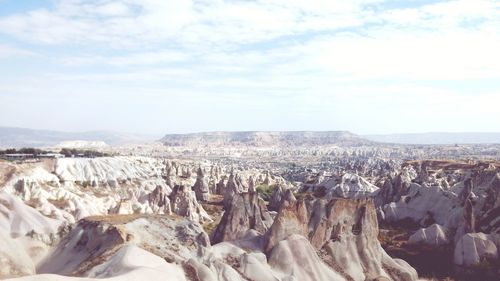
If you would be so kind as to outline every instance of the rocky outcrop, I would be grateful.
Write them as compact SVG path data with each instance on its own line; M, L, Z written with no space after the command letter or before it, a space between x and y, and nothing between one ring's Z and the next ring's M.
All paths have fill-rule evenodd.
M215 194L222 195L226 194L225 193L226 187L226 183L227 179L224 175L224 177L222 177L216 185L216 190Z
M149 268L153 267L147 258L140 264L130 265L131 261L136 258L140 259L143 255L134 250L139 255L127 257L132 260L122 265L118 264L114 261L117 254L131 246L144 249L150 252L149 254L158 256L164 263L177 268L175 272L180 272L182 278L177 279L172 276L172 280L184 280L183 271L180 265L202 249L210 246L205 233L199 224L174 216L131 216L115 215L117 216L93 217L81 220L58 246L40 265L38 269L38 273L55 273L63 275L97 277L107 277L115 275L119 271L123 272L135 267L139 269L143 267ZM145 275L136 274L134 280ZM108 276L102 273L108 271Z
M273 190L273 191L270 198L268 206L269 210L273 211L277 211L281 209L282 206L288 202L292 202L296 200L292 190L290 189L285 189L280 185Z
M408 241L409 244L424 244L434 246L439 246L447 244L451 241L448 238L447 230L440 225L434 224L426 228L423 228L411 235Z
M172 212L171 210L170 199L165 188L162 186L157 186L153 192L148 195L148 201L150 205L150 206L154 213L165 214L171 214Z
M490 180L487 180L487 184L490 188L485 190L484 202L482 204L478 209L479 217L476 222L476 230L487 233L495 233L500 235L500 173L496 173L496 175L492 176ZM493 169L494 172L497 169Z
M378 241L378 226L375 208L372 199L333 199L329 201L321 199L317 200L305 201L300 200L288 202L282 207L266 235L266 242L265 251L269 254L279 243L292 235L297 234L307 237L313 247L317 250L321 250L327 253L329 263L332 267L343 269L343 274L354 280L368 280L383 276L397 280L417 280L416 271L403 261L394 260L387 255Z
M412 167L405 167L394 177L390 177L385 178L381 188L379 190L375 196L375 203L377 207L384 205L391 202L396 202L400 200L402 196L406 194L410 187L413 178L416 177L416 173Z
M294 280L303 280L307 281L324 280L328 280L332 281L337 280L345 280L341 274L335 272L333 268L329 267L319 258L314 249L306 238L297 234L293 234L286 239L279 242L269 253L269 265L280 270L286 274L295 278Z
M278 211L281 206L282 200L285 192L282 186L279 185L275 188L274 188L269 199L269 203L268 206L269 210L274 211Z
M197 201L194 191L182 185L176 185L170 195L171 205L172 212L176 214L190 219L198 222L203 223L207 221L213 221L203 208Z
M371 197L379 188L364 178L354 173L344 173L340 175L332 175L325 180L316 184L304 184L301 189L302 192L313 192L318 195L327 199L330 199L334 197L349 198L360 198Z
M454 264L462 266L467 266L478 265L482 260L489 259L498 259L499 257L498 249L490 236L483 233L469 233L462 236L456 244L454 254Z
M255 179L251 175L248 179L248 192L253 193L251 192L256 192L256 186Z
M206 182L203 170L202 170L200 166L197 171L197 178L195 183L193 187L193 189L195 192L197 200L204 202L210 201L209 200L210 191L208 183Z
M219 224L212 234L212 243L218 243L224 241L230 241L242 238L250 230L254 230L262 234L266 232L272 223L272 219L268 212L264 201L259 197L257 193L242 193L234 195L230 205L226 210Z
M466 233L470 233L475 232L475 218L473 204L474 200L476 196L473 192L473 186L472 179L470 178L465 180L463 189L458 196L458 199L463 207L463 218L461 228L458 232Z
M238 184L236 176L232 173L231 173L227 181L224 192L224 197L223 202L225 210L226 209L230 207L234 196L242 192L242 189Z
M408 240L409 244L424 244L434 246L451 244L455 247L454 262L459 268L476 266L486 260L486 263L498 264L498 233L500 233L500 174L496 165L488 162L472 161L414 161L404 167L399 175L391 184L385 183L376 195L375 200L380 207L379 212L381 219L389 223L397 223L403 220L410 220L424 227L413 234ZM497 274L496 269L483 269L490 274Z
M380 208L381 214L381 219L387 222L392 223L408 219L424 227L429 226L434 223L447 226L450 221L450 215L456 214L459 210L451 192L443 190L438 186L429 186L412 183L409 188L406 194L401 196L398 201L387 204Z
M121 227L117 227L111 224L98 222L98 221L83 219L79 224L62 242L56 250L39 265L38 273L56 273L64 275L80 275L91 268L96 265L103 256L114 253L120 246L130 239Z

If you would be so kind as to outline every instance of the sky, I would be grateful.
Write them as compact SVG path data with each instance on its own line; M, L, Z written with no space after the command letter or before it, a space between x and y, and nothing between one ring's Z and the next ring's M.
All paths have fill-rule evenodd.
M107 130L159 135L163 134L208 131L285 130L347 130L361 134L433 132L500 132L500 1L468 0L461 1L307 0L203 1L169 0L86 0L0 0L0 126L9 126L70 131Z

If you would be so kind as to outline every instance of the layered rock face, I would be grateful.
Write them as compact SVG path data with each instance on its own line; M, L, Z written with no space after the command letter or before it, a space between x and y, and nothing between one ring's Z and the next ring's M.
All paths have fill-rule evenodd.
M63 275L80 275L87 271L97 264L99 264L99 259L112 253L116 250L128 240L127 235L121 228L110 224L84 219L80 221L78 225L59 246L56 250L39 265L38 273L57 273Z
M306 266L319 281L325 278L355 280L371 280L380 276L394 280L417 280L417 272L404 261L390 258L385 252L378 241L378 226L376 210L372 199L334 199L328 200L322 199L296 200L291 194L284 200L270 228L262 218L268 217L266 209L255 194L246 193L235 196L214 233L213 242L232 241L254 237L255 243L262 246L262 251L268 256L270 265L279 258L284 258L285 253L292 254L308 247L314 250L305 251L313 256L303 263L307 264L313 260L319 260L318 253L326 264L322 263L317 266L333 269L335 277L327 271L315 271ZM286 259L288 263L279 262L283 270L289 271L296 262L295 255Z
M163 214L170 214L172 213L169 195L165 188L161 186L157 186L153 191L153 192L148 195L148 200L154 213Z
M254 230L261 234L265 233L271 225L273 221L267 210L265 203L258 195L257 193L242 193L240 194L235 194L229 206L226 210L219 224L213 233L212 240L213 243L218 243L224 241L229 241L242 239L249 230Z
M269 253L269 264L273 267L277 268L286 273L291 278L283 280L347 280L341 273L337 272L322 261L317 254L316 251L305 237L297 234L293 234L276 244Z
M201 205L197 203L195 192L188 188L182 185L176 185L170 195L171 202L172 212L179 215L201 223L208 221L213 221L210 217L206 212Z
M391 278L395 280L417 280L416 271L403 261L391 259L381 247L378 241L378 226L375 208L372 200L366 199L333 199L329 201L319 199L319 200L287 202L279 212L272 226L266 234L266 251L270 251L281 241L294 234L299 234L308 238L314 248L319 251L324 251L328 257L326 259L333 268L339 269L344 276L356 280L370 280L380 276Z
M45 275L37 275L18 279L27 280L65 280L65 276L73 276L93 278L113 278L113 280L141 280L150 278L146 280L164 280L167 275L169 280L182 281L186 280L183 266L202 249L209 246L208 237L199 225L188 220L170 216L131 216L116 215L103 217L92 217L81 220L76 226L59 244L51 254L44 259L38 267L38 273L45 273Z

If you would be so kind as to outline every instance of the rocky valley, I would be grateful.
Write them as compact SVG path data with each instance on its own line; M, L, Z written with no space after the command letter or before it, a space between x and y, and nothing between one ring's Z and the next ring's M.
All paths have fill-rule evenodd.
M11 280L184 280L192 281L273 280L498 280L500 273L500 146L495 144L447 145L403 145L372 142L347 132L245 132L241 133L214 133L167 136L157 144L99 147L111 156L95 157L36 158L0 161L0 278Z
M26 281L500 281L500 0L315 0L0 0L0 280Z

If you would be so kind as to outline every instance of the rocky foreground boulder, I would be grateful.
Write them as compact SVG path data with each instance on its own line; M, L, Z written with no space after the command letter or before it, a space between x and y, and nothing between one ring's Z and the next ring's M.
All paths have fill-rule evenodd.
M448 230L437 224L434 224L427 228L422 228L410 236L408 242L410 244L422 244L434 246L439 246L448 244L450 241L447 234Z
M462 236L456 244L454 255L454 264L462 266L467 266L478 265L481 261L485 260L498 259L499 255L498 250L494 242L492 235L487 235L483 233L469 233Z

